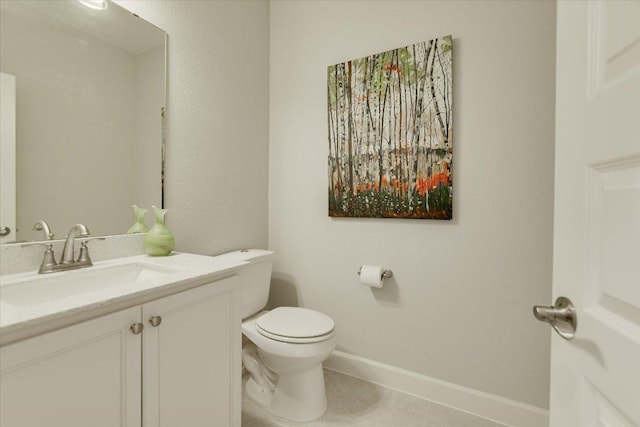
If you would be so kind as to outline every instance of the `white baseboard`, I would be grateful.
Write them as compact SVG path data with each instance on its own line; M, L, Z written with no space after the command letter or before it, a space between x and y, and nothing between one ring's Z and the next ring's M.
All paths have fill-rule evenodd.
M547 410L523 403L458 385L434 378L335 350L323 364L325 368L352 376L389 388L405 393L506 425L516 427L547 427L549 423L549 414Z

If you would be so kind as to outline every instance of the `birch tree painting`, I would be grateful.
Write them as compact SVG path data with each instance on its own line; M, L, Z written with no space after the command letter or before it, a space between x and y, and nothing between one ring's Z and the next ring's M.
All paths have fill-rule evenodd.
M452 219L452 36L440 38L334 65L328 67L327 89L328 99L328 141L329 215L336 217L372 217L446 219Z

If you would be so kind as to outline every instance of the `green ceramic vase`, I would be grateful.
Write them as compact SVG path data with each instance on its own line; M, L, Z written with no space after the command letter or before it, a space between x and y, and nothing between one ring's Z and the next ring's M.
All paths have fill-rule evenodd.
M145 216L147 212L147 209L141 208L136 205L133 205L134 214L136 219L135 223L131 227L127 232L127 234L144 233L148 232L149 230L148 226L146 225Z
M175 241L174 237L165 224L165 216L168 211L169 210L157 208L156 206L152 206L156 215L156 223L147 233L144 240L144 247L146 252L151 256L165 256L171 253L175 245Z

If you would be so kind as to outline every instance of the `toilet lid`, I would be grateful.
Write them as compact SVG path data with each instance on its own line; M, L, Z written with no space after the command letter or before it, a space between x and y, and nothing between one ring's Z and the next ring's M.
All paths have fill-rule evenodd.
M328 316L322 313L309 309L294 307L278 307L259 317L256 321L256 325L258 330L263 336L280 341L298 343L305 343L322 341L333 336L334 326L334 321Z

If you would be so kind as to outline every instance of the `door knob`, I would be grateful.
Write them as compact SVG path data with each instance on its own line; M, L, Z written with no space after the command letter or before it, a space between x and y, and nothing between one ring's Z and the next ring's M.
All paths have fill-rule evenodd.
M150 317L149 321L152 326L155 327L159 326L162 320L163 319L159 316L153 316L151 317Z
M11 231L10 227L4 226L0 226L0 236L5 236L9 235Z
M539 320L549 323L560 336L566 340L570 340L574 337L577 326L577 317L575 308L571 300L565 297L558 297L555 302L554 306L534 306L533 309L534 316Z

